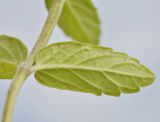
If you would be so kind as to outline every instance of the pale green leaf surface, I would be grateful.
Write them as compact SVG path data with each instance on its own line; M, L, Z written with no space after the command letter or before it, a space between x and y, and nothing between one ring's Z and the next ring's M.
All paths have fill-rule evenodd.
M19 64L20 65L26 58L28 53L27 49L23 43L18 39L17 38L11 37L4 35L0 35L0 79L9 79L13 78L14 75Z
M71 37L75 40L80 42L87 43L97 44L99 43L100 29L100 22L97 14L96 9L93 5L91 0L66 0L62 13L62 14L59 21L59 25L65 33L67 35ZM48 9L49 9L51 5L54 0L46 0L46 5Z
M126 54L118 52L114 52L111 48L107 48L95 46L87 44L82 44L74 42L62 42L64 43L59 43L51 45L43 49L37 54L36 59L36 66L32 69L36 71L35 78L42 84L51 87L64 90L78 91L81 92L92 93L97 95L101 95L103 93L108 95L119 96L121 92L126 93L131 93L138 92L141 87L150 85L154 80L155 76L150 70L140 64L138 60L129 56Z

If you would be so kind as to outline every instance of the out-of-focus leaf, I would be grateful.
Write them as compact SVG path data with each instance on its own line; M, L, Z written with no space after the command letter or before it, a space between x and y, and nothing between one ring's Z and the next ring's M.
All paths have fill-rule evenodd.
M63 11L58 24L61 27L65 34L71 37L76 41L87 43L97 44L99 43L100 31L100 22L97 14L96 9L92 3L92 1L90 0L66 0ZM50 8L52 3L55 0L46 0L46 5L48 9Z

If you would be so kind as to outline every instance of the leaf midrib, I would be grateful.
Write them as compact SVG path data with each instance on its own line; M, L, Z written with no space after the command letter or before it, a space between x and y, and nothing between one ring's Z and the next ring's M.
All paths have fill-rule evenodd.
M139 76L141 75L137 75L130 73L122 72L109 69L105 68L107 69L97 68L90 67L84 66L77 66L63 65L37 65L30 70L35 71L43 70L52 69L70 69L85 70L94 71L105 72L112 73L120 75L130 76L134 77L143 78L154 78L154 76L145 76L143 75Z

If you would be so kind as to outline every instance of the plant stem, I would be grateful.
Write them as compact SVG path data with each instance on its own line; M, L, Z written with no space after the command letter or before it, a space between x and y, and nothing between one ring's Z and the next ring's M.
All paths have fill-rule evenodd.
M62 9L63 9L64 4L65 0L53 0L52 6L49 10L49 14L44 26L40 35L32 51L30 56L28 57L26 65L28 66L32 66L34 62L34 58L37 52L39 52L40 49L46 46L53 31L53 30L55 27L60 17Z
M28 71L23 69L18 69L17 73L16 73L14 78L10 86L7 97L6 102L4 108L4 110L2 122L12 122L13 120L13 114L14 108L16 101L17 96L20 90L20 89L22 86L27 77L28 77L29 73L30 72L26 72Z
M18 68L13 80L10 86L7 96L4 108L3 117L2 122L13 122L13 117L14 109L16 102L16 100L22 86L26 79L31 73L30 69L34 63L34 58L38 51L42 48L46 46L48 42L53 30L57 23L61 14L65 0L54 0L51 7L49 11L49 14L47 19L45 23L41 33L33 49L25 63L19 68Z

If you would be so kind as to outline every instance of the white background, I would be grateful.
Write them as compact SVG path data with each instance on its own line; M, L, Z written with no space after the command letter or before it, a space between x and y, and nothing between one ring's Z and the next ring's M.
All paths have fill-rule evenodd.
M15 122L160 122L160 84L159 80L160 68L160 48L159 50L160 42L160 0L93 0L99 12L102 24L102 28L101 45L112 47L115 50L125 52L137 58L157 75L157 79L154 84L146 88L142 88L140 93L129 95L123 95L117 98L103 95L99 97L93 95L87 94L62 91L46 87L39 84L35 80L33 76L29 77L24 86L18 98L15 114ZM17 37L21 39L31 49L41 30L43 24L47 15L47 12L44 5L44 0L0 0L0 34L5 34ZM7 80L0 80L0 120L2 115L2 106L3 106L8 87L11 81ZM62 31L57 27L55 30L50 42L51 43L60 41L70 40L65 37Z

